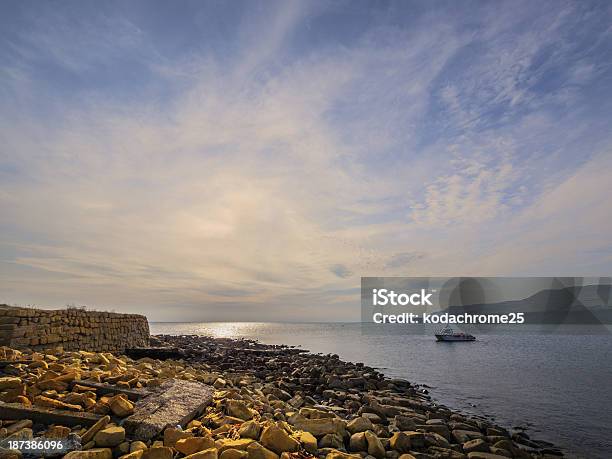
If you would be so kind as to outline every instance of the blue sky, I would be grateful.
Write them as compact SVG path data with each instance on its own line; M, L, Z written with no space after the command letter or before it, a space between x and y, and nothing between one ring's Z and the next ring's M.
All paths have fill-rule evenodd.
M4 1L0 11L0 302L58 307L69 303L148 314L153 320L358 320L360 276L549 275L610 276L612 264L612 213L610 175L612 168L612 5L608 2L200 2L48 2Z

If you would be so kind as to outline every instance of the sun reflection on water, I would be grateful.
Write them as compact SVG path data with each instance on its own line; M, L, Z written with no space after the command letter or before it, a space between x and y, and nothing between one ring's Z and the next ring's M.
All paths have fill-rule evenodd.
M205 323L186 323L178 324L162 323L152 324L152 332L164 333L169 326L172 330L172 334L193 334L203 336L210 336L216 338L230 338L237 339L244 338L257 339L266 334L265 330L271 324L252 322L209 322Z

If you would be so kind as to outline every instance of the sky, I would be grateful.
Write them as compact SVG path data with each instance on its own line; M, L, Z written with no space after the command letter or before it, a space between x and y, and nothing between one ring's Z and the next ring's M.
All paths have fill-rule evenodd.
M0 1L0 303L56 308L71 304L97 309L141 313L156 321L359 321L361 276L609 276L612 272L612 3L603 1L390 2L344 1L48 1Z

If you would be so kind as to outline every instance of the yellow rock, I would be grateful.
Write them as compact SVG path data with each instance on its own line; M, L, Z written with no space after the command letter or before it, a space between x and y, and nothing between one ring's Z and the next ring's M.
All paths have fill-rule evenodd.
M62 459L112 459L112 453L111 449L107 448L94 448L89 450L81 451L74 451L67 454Z
M220 454L226 449L230 449L246 450L250 444L251 444L255 441L252 439L239 439L235 440L227 439L220 439L215 442Z
M5 436L11 435L12 434L24 428L31 428L33 424L34 423L30 420L25 419L27 420L21 420L9 425L5 430Z
M33 436L33 432L32 429L28 428L21 428L7 437L3 439L4 441L17 440L32 440Z
M183 438L178 440L175 444L175 449L185 455L190 455L195 453L201 451L215 447L215 443L212 437L192 437L188 438Z
M80 393L72 392L63 398L63 402L78 405L80 405L86 409L90 409L96 405L95 394L90 392L86 393Z
M45 437L55 439L60 439L65 438L70 434L71 430L70 428L63 426L52 426L46 431L45 436Z
M118 417L125 417L134 413L134 404L127 399L124 395L117 395L110 399L109 403L111 411Z
M358 454L350 454L342 452L337 450L332 450L334 451L331 451L327 454L326 459L359 459L362 457Z
M335 433L343 437L345 430L346 422L342 420L333 418L323 418L309 419L299 417L294 423L294 427L299 430L308 431L316 437L322 436L329 433Z
M261 428L258 422L253 420L242 423L238 431L240 437L245 438L249 438L257 440L259 439Z
M141 450L145 450L148 448L146 444L143 442L138 440L136 441L131 442L130 447L130 452L133 452Z
M218 453L216 448L210 448L203 451L198 452L194 454L186 456L184 459L217 459L218 457Z
M114 456L119 455L126 455L130 453L130 442L128 441L124 441L118 445L113 451Z
M95 442L92 440L88 442L84 444L83 443L82 450L87 450L95 448Z
M119 459L139 459L143 456L144 450L139 450L120 456Z
M111 426L112 427L107 427L101 430L95 434L94 439L97 446L104 447L113 447L117 446L122 443L125 439L125 431L123 427Z
M197 420L192 420L187 424L187 428L189 429L194 427L198 427L202 426L202 422Z
M164 430L163 445L169 447L174 447L176 443L179 439L194 437L192 432L180 430L172 427L169 427Z
M296 437L303 446L306 451L312 454L316 453L318 447L317 440L311 433L301 431L296 434Z
M110 407L108 403L108 399L99 399L93 409L93 412L97 414L103 414L105 415L111 412Z
M30 407L32 404L30 400L26 397L21 395L16 397L15 396L14 403L19 403L26 406L26 407Z
M278 454L285 452L293 452L298 451L300 445L298 441L290 436L286 431L277 425L273 424L263 429L260 439L262 445Z
M34 404L38 406L48 407L52 408L69 410L74 411L83 411L82 406L65 403L45 396L39 395L34 398Z
M228 415L237 418L244 420L244 421L252 419L254 411L249 408L246 403L240 400L233 400L231 399L226 401L226 410Z
M81 440L82 444L85 444L92 440L96 433L100 430L104 428L110 421L110 416L105 416L100 419L82 435Z
M48 370L48 363L43 360L37 360L28 365L28 368L31 369L41 368L46 370L47 368Z
M22 457L22 453L18 450L14 449L10 449L0 448L0 458L5 459L21 459Z
M230 448L225 450L220 454L219 459L246 459L248 456L248 452L231 448Z
M0 380L0 391L5 391L3 390L19 388L22 386L22 381L20 378L14 377L1 377Z
M163 446L159 446L157 447L153 447L143 451L142 459L173 459L173 449L169 447Z
M279 459L278 455L272 451L264 447L257 442L252 442L247 449L248 459Z

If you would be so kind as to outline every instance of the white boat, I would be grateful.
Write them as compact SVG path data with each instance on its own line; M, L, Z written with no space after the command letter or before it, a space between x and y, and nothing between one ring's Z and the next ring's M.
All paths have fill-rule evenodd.
M474 341L477 339L473 335L460 332L456 332L450 327L446 327L436 332L435 336L437 341L453 342L460 341Z

